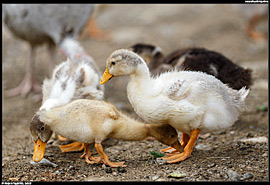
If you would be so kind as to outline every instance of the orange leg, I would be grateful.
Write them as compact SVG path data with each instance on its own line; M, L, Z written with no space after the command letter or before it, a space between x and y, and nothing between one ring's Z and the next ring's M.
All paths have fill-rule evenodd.
M84 153L81 157L81 158L85 158L86 162L89 164L100 163L102 161L100 157L92 157L91 154L90 148L90 144L82 144L84 147Z
M58 140L63 141L68 141L68 139L60 135L58 135Z
M184 149L184 152L181 153L169 154L161 158L167 161L167 163L174 163L182 161L189 157L190 157L191 154L195 143L200 131L199 129L195 129L197 130L192 130L190 136L190 138Z
M90 35L89 36L99 40L105 40L110 38L109 34L105 31L100 30L97 25L94 18L92 16L89 21L87 23L85 31L82 33L82 37L85 37L86 35Z
M102 162L106 165L110 166L111 167L116 167L120 166L125 167L127 166L122 164L124 164L124 162L114 163L116 162L111 162L106 154L104 153L102 145L99 143L95 143L95 147L101 158Z
M159 150L162 152L173 153L177 152L175 148L171 147L167 147L169 148L161 149Z
M181 139L180 144L183 146L181 147L185 147L187 144L190 138L189 135L188 135L184 133L182 133L182 141ZM172 147L169 147L167 148L159 150L162 152L173 153L177 152L177 150Z
M248 24L247 31L249 37L254 40L258 40L265 39L265 36L263 34L256 31L255 32L255 28L258 23L261 19L261 15L257 14L253 16L250 20Z
M61 150L61 152L65 153L68 152L79 151L83 150L85 146L84 146L85 144L78 142L74 142L66 145L61 145L59 146Z
M181 139L180 143L184 148L186 146L189 141L190 138L188 134L182 133L182 141Z

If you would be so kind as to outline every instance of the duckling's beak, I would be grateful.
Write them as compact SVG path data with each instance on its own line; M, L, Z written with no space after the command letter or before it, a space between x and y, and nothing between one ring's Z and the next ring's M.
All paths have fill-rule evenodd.
M100 84L104 84L109 80L114 77L114 76L110 74L108 68L106 68L105 73L104 71L102 78L101 76Z
M176 142L171 145L171 146L177 150L177 151L182 152L184 151L184 149L178 140Z
M39 139L36 141L33 140L34 144L34 148L33 161L38 162L42 160L44 156L45 153L46 143L42 141Z

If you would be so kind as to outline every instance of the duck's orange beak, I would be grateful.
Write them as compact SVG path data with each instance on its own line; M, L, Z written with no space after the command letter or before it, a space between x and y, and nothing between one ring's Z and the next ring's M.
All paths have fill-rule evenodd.
M107 67L101 78L100 83L100 84L104 84L109 80L114 77L114 76L110 74L108 69Z
M46 143L42 141L39 138L37 141L33 141L34 143L34 149L33 160L34 162L38 162L42 160L44 156L45 153Z

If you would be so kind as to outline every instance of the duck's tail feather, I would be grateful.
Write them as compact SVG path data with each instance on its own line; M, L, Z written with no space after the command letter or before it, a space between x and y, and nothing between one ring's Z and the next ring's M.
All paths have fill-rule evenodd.
M245 100L248 95L250 91L250 89L246 89L246 86L245 86L241 88L238 92L242 101L246 101Z

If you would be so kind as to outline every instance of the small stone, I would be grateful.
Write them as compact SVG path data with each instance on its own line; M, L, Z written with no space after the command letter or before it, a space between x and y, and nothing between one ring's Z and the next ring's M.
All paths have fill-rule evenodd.
M74 168L74 166L69 166L69 170L70 169Z
M161 165L166 164L166 160L165 160L161 158L156 158L156 160L157 164Z
M211 134L209 133L205 133L207 134L199 135L199 138L204 139L208 139L206 138L210 137Z
M181 173L177 172L173 172L171 173L166 177L173 178L181 178L186 177L186 174Z
M62 173L58 170L57 169L54 173L55 175L60 174Z
M264 136L260 137L250 138L244 139L239 140L242 142L260 143L268 143L268 138Z
M112 172L112 175L117 176L117 173L116 172Z
M157 175L156 175L152 177L152 180L156 180L160 177Z
M149 144L145 147L148 148L153 148L153 145L151 144Z
M229 180L234 181L239 181L240 179L240 175L236 172L232 170L229 169L227 172L229 179Z
M199 150L203 150L207 151L212 149L210 145L206 144L208 145L203 144L199 144L195 146L195 149Z
M268 153L264 153L263 155L262 153L262 157L264 157L268 156Z
M125 168L124 168L120 166L118 166L117 169L118 172L121 173L125 172Z
M105 170L106 173L112 173L112 168L110 167L106 167Z
M253 178L253 174L251 173L245 173L242 177L243 180L248 179L249 179Z
M216 166L216 163L211 163L213 164L207 165L211 168L213 167Z
M166 181L166 179L162 178L160 178L155 181Z
M253 133L248 133L246 137L248 138L252 138L253 137Z

